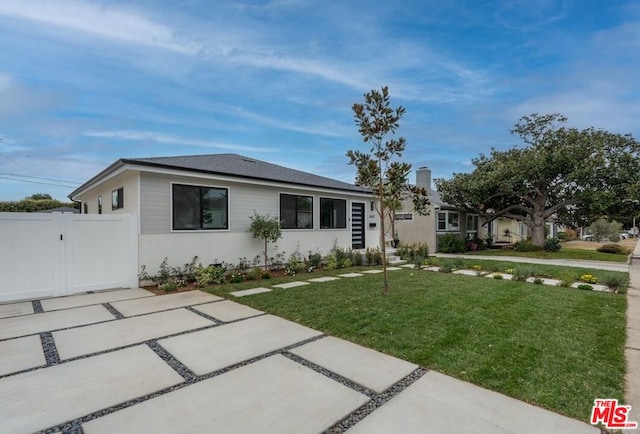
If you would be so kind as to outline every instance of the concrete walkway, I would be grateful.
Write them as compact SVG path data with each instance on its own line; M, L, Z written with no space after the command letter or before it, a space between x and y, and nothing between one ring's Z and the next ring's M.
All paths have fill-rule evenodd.
M14 433L38 432L87 433L200 433L317 433L322 432L397 433L600 433L598 429L583 423L420 367L251 308L198 291L158 296L139 290L118 290L70 297L0 306L0 331L8 330L0 338L0 431ZM46 312L41 308L45 305L54 310Z
M630 283L627 296L628 307L627 308L627 341L625 349L625 355L627 367L625 386L625 404L632 406L631 414L629 420L640 423L640 241L634 251L630 268ZM640 432L640 429L626 432Z

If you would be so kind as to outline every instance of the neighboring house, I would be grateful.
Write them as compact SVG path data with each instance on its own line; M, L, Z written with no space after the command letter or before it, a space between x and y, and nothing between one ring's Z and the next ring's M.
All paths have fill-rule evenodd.
M515 243L522 240L526 240L530 238L532 234L532 230L525 223L509 218L498 218L485 225L487 233L493 235L494 242L501 243ZM545 230L547 238L558 237L559 232L564 230L563 226L556 222L555 217L551 217L545 224L547 226Z
M145 265L149 273L155 273L162 260L167 257L170 266L183 265L196 255L203 264L226 262L236 265L241 257L250 261L262 252L263 242L253 238L248 231L254 213L279 217L284 237L269 246L269 256L285 252L287 257L297 250L305 256L310 251L326 254L334 247L360 249L379 246L379 227L373 208L375 197L362 187L234 154L119 159L69 195L72 200L80 202L83 214L134 213L139 215L139 266Z
M58 207L50 209L37 211L39 213L52 213L56 212L65 213L71 213L76 214L81 212L78 208L75 208L63 206L64 207Z
M479 224L478 214L470 214L447 204L442 201L438 192L431 188L431 170L425 167L421 167L416 172L416 186L425 188L428 192L431 205L429 215L422 216L412 211L412 204L410 200L405 200L401 210L396 212L395 221L395 228L401 242L406 244L419 242L427 243L430 252L438 252L438 237L451 233L467 239L485 236Z

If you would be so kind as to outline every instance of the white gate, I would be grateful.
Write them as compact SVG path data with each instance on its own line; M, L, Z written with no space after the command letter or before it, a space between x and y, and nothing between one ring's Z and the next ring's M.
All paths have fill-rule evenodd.
M100 215L48 213L0 213L0 302L34 298L65 295L92 290L138 287L138 235L137 214L106 214Z

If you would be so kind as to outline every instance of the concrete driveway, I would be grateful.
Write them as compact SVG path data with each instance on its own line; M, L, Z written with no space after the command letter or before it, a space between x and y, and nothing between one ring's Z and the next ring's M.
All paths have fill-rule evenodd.
M50 432L77 433L317 433L322 432L395 433L600 433L598 429L582 423L348 342L216 296L198 291L156 296L139 288L0 305L0 431L9 433Z

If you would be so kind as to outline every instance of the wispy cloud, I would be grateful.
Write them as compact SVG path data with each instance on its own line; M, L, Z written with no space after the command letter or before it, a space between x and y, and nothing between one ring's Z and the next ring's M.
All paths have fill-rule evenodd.
M271 147L267 148L209 141L195 138L181 137L159 132L140 131L130 130L96 131L86 131L83 135L87 137L91 137L132 141L149 142L174 145L179 146L191 146L195 147L252 152L278 152L278 149Z

